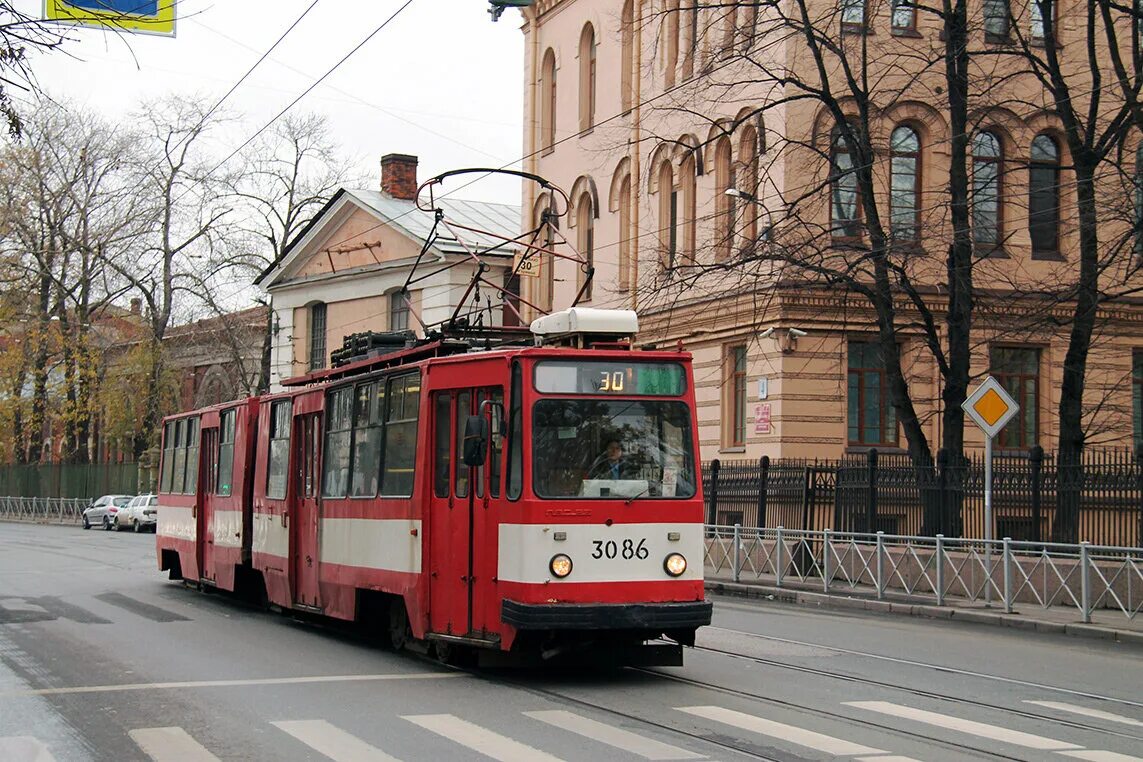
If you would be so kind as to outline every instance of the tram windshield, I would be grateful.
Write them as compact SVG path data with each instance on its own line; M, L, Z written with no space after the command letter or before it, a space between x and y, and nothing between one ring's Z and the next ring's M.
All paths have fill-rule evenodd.
M533 487L537 496L547 498L689 498L695 494L695 468L690 410L684 402L622 399L548 399L537 401L533 411Z

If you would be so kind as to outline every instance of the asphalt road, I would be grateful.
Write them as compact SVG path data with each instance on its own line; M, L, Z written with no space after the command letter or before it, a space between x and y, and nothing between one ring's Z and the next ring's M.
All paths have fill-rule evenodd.
M714 626L703 631L684 668L584 673L455 671L422 657L386 652L356 635L245 607L220 595L206 595L169 582L154 568L154 536L0 523L0 762L87 760L207 761L212 760L602 760L925 760L1000 759L1118 762L1143 758L1143 651L1129 646L969 625L818 611L778 604L718 600Z

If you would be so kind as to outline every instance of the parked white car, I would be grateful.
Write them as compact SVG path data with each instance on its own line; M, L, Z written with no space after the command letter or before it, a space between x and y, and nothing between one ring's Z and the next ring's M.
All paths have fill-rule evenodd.
M121 531L126 528L133 528L136 533L148 530L155 531L157 526L157 496L153 494L144 494L135 497L124 507L119 509L114 519L114 526L117 531Z
M110 529L112 525L112 520L119 510L127 505L133 498L129 495L117 495L113 494L102 496L93 501L90 506L82 512L82 525L84 529L89 529L93 526L101 526L105 529Z

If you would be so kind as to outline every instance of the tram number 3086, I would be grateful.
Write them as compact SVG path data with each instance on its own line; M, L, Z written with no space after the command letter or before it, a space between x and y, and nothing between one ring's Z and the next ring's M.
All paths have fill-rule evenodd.
M646 539L642 538L637 541L628 537L621 542L613 540L593 540L594 549L591 558L600 559L604 558L611 559L621 558L627 560L637 559L642 560L649 557L649 551L646 545Z

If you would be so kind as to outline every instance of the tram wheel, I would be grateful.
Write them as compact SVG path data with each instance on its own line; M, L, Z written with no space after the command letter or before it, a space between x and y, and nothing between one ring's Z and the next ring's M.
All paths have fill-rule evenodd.
M399 651L405 648L411 637L411 633L403 599L397 598L389 605L388 626L389 643L394 651Z

